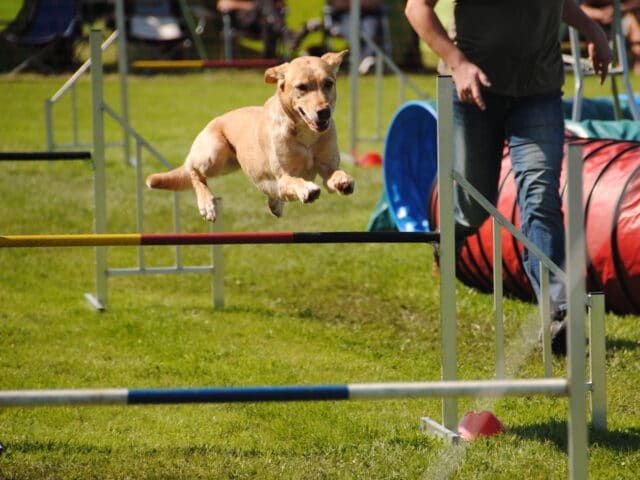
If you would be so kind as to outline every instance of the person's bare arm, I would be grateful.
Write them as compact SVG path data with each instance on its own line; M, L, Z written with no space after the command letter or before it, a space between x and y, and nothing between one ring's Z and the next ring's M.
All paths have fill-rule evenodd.
M639 9L640 9L640 0L623 0L621 3L621 12L626 12L633 11Z
M608 25L612 23L613 19L613 6L611 5L593 6L585 4L580 4L580 7L590 18L603 25Z
M565 0L563 10L563 21L583 34L587 42L587 48L590 60L594 70L600 77L600 83L603 84L608 72L609 65L612 59L612 54L606 34L599 24L590 18L578 5L574 0Z
M448 66L451 70L459 99L464 102L477 104L480 109L486 108L481 92L481 86L490 86L490 81L483 71L476 65L470 62L456 45L452 42L434 9L438 0L408 0L405 9L405 14L410 24L419 37L427 43L430 47Z

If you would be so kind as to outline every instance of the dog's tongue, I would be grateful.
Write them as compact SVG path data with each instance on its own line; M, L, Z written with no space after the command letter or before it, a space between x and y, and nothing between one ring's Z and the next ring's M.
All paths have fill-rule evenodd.
M326 121L322 122L314 122L314 124L316 128L316 130L320 132L324 131L328 128L329 124L329 121Z
M316 121L312 119L308 116L304 110L300 109L300 113L303 118L312 130L318 132L322 132L326 130L329 126L330 120L322 121Z

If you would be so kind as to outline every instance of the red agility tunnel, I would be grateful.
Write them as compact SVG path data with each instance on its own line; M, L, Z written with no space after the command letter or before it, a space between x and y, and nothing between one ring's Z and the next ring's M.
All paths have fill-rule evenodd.
M604 293L608 309L619 314L640 314L640 248L634 243L640 240L640 143L614 140L567 138L566 144L583 144L583 193L587 255L586 281L588 291L599 291ZM456 266L458 278L466 284L487 292L492 289L492 226L489 218L476 233L467 239ZM534 299L533 291L524 270L522 256L523 247L506 229L502 229L504 290L508 294L527 301ZM515 225L519 227L519 217L514 180L509 156L505 149L497 203L498 210ZM429 199L429 226L437 226L437 192L435 188ZM565 174L563 169L561 184L566 215Z

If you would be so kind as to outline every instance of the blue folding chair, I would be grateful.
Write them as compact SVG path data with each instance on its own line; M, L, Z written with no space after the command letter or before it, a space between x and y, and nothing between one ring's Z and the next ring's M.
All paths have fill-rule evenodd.
M15 21L10 24L2 34L3 39L19 48L30 50L37 49L34 53L13 69L12 73L16 73L32 65L40 67L46 67L50 70L52 61L64 65L70 65L73 60L73 43L79 35L80 20L77 0L26 0Z

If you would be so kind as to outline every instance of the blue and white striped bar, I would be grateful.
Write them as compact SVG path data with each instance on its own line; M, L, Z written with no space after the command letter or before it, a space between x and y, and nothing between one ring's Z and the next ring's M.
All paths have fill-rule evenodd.
M102 389L0 390L0 408L7 407L67 406L76 405L141 405L164 404L207 403L269 402L359 400L389 399L427 397L499 397L507 395L552 395L565 396L568 392L566 379L537 379L531 380L440 381L428 382L361 383L334 385L282 386L158 389L126 389L122 388Z

